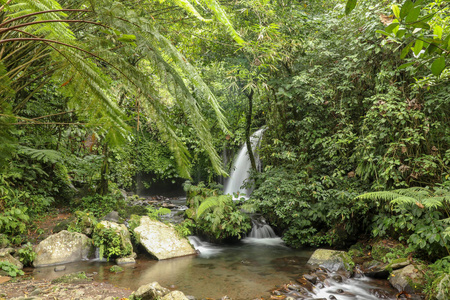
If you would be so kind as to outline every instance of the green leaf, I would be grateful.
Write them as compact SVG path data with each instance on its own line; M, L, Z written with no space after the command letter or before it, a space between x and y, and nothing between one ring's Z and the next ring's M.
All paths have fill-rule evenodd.
M123 34L122 36L118 38L119 41L126 42L134 42L136 40L136 36L135 35Z
M435 25L433 29L433 33L438 39L442 39L442 35L443 31L442 27L438 25Z
M392 5L392 9L394 14L397 19L400 19L400 7L399 9L398 5Z
M345 8L345 14L347 14L348 15L355 7L357 3L357 0L348 0Z
M403 19L409 12L414 6L414 4L411 0L407 0L402 6L400 12L400 18Z
M394 32L392 31L399 26L399 23L397 22L393 23L395 22L391 23L389 26L388 25L385 29L386 32L390 33Z
M412 9L411 10L407 16L406 17L406 23L410 23L415 22L418 18L420 14L421 9L419 8L421 7L416 7Z
M430 29L430 25L426 23L422 22L419 22L411 24L414 28L420 28L428 30Z
M441 56L435 60L434 61L431 66L431 70L432 72L435 76L439 76L445 68L446 64L445 63L445 57L443 56Z
M415 45L414 46L413 51L416 56L418 56L423 47L423 41L418 39L418 40L415 41Z
M409 43L405 48L403 48L401 55L400 53L400 58L403 59L407 56L405 55L408 55L410 49L411 51L411 48L414 42Z
M404 69L414 64L415 62L413 61L411 62L410 62L400 65L397 69L399 70Z

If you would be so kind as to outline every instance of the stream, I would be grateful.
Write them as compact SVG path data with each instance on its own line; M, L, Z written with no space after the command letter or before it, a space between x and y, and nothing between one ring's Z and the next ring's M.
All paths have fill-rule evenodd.
M95 260L67 264L64 272L55 272L54 267L46 267L34 269L32 275L35 279L53 279L69 273L81 271L93 274L94 280L101 282L108 282L117 286L136 290L142 285L155 281L159 282L164 287L183 291L186 295L191 295L199 299L211 298L220 299L226 295L234 300L248 300L262 297L266 299L270 298L270 290L291 282L295 283L296 279L311 270L305 265L313 250L297 250L286 247L280 238L245 238L235 245L217 245L206 243L195 237L190 237L191 243L200 251L199 255L160 261L154 260L146 256L139 256L135 264L123 265L124 271L116 274L108 270L114 263ZM314 293L310 295L309 299L331 299L328 295L335 295L338 300L363 299L380 299L370 293L372 289L383 290L390 295L396 294L389 286L387 281L381 281L364 278L359 279L348 279L341 283L333 282L327 287L315 288ZM345 290L345 294L337 295L339 289ZM383 299L396 299L392 297Z

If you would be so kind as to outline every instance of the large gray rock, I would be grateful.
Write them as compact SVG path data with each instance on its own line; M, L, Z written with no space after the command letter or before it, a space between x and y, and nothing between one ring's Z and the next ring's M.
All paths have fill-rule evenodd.
M14 249L12 248L2 248L4 249L0 249L0 262L8 262L14 265L19 269L23 269L23 264L17 259L15 258L10 254L14 252Z
M167 259L171 258L196 254L195 250L191 245L186 238L180 238L174 228L157 221L151 220L149 217L145 216L140 219L140 226L133 229L140 244L143 245L148 252L159 260Z
M312 255L306 264L313 265L317 265L327 269L334 272L340 270L348 270L352 269L352 265L353 263L349 255L344 251L340 251L324 249L317 249Z
M34 267L40 267L67 263L85 260L92 256L94 252L92 241L84 234L64 230L56 234L50 236L41 242L35 249L36 257L33 263Z
M161 300L189 300L182 292L178 291L173 291L163 297Z
M153 282L139 287L137 291L135 291L130 299L149 300L153 300L160 299L166 295L171 292L167 288L161 287L159 283L157 282Z
M413 265L409 265L404 268L397 270L393 271L390 277L389 276L389 281L393 287L397 289L400 292L404 291L410 294L417 293L415 292L420 292L421 287L423 287L425 283L424 278L423 272L421 271L422 267Z

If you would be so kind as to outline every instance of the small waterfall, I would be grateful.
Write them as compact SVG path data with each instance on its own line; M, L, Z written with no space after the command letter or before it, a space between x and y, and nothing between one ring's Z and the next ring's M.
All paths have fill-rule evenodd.
M251 168L251 164L248 153L246 143L241 147L241 148L236 159L233 164L231 172L230 177L227 181L224 190L224 194L238 194L238 198L243 196L247 199L253 189L241 188L243 184L247 181L249 176L249 172ZM252 148L253 152L255 152L255 149L259 146L263 133L266 128L262 128L257 131L250 137L250 141ZM257 153L254 153L255 159L257 161L259 161Z
M252 219L252 222L253 226L251 231L248 237L252 238L256 238L260 239L261 238L276 238L278 237L273 230L271 226L267 224L265 220L262 218L258 218L260 219Z

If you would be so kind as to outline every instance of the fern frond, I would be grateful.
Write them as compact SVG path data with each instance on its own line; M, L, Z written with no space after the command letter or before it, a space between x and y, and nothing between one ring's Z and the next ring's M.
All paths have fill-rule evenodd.
M217 207L222 208L221 211L225 205L230 204L231 198L231 196L227 195L219 195L221 196L210 197L206 198L200 205L197 209L196 215L198 219L199 218L206 212L212 209ZM215 211L215 215L218 216L221 214L220 211Z
M18 152L21 154L28 156L32 159L46 163L50 162L51 163L56 163L61 161L62 159L61 153L57 151L53 150L45 149L35 149L28 147L19 145L18 148Z

